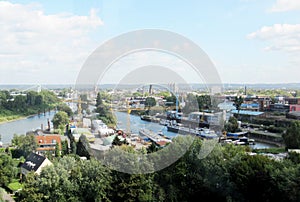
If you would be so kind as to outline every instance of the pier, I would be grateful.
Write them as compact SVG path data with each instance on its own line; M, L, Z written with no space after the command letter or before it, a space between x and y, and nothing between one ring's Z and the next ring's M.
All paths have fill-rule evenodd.
M147 137L153 142L159 145L162 145L162 143L164 144L172 142L172 140L162 137L162 136L155 133L154 132L147 129L141 129L139 132L140 135L143 136Z

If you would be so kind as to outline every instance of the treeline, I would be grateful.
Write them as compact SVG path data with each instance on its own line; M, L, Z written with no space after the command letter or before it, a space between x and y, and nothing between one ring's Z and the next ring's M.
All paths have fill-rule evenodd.
M102 92L101 94L100 91L97 95L96 102L96 107L95 112L98 113L98 117L97 118L101 120L110 127L115 127L115 126L117 122L116 118L113 114L110 108L110 98Z
M40 176L31 174L26 177L23 189L19 194L16 200L19 201L181 201L226 201L300 201L300 195L299 189L300 185L300 159L298 154L291 154L288 158L281 160L274 160L262 155L250 155L246 152L251 148L231 145L222 146L218 145L214 147L213 151L204 159L199 158L199 152L203 146L204 142L200 139L196 139L188 150L178 161L162 170L146 174L128 174L112 170L102 162L94 159L92 156L90 160L80 160L79 157L73 154L64 156L53 160L54 165L44 168ZM137 163L135 169L144 169L138 164L141 158L133 159L129 162L119 156L115 156L121 167L125 167L131 164ZM138 151L124 145L120 147L127 152L134 154L140 152L145 154L146 150ZM182 137L178 137L174 140L180 145L180 141L184 141ZM146 167L156 166L149 163Z
M3 90L5 91L0 91L0 114L2 117L14 115L29 115L37 113L42 113L48 110L50 110L54 108L55 104L59 102L59 100L57 97L54 92L44 90L39 93L34 91L29 91L23 94L15 95L14 97L9 91Z

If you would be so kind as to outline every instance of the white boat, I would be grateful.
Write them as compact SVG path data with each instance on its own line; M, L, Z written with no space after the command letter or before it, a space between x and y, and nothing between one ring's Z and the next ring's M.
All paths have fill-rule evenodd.
M164 119L160 119L160 123L159 121L160 125L162 125L167 126L169 122L168 120Z

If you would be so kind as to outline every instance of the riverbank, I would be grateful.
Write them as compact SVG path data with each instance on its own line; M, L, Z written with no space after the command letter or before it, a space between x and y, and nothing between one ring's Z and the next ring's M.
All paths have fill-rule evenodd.
M26 116L22 116L14 115L12 116L4 117L0 117L0 125L3 124L16 121L28 118L29 117L34 115Z
M12 115L4 117L0 117L0 125L3 124L16 121L30 118L35 116L39 116L44 115L44 114L45 113L33 113L35 114L27 115ZM45 114L48 113L50 112L48 110ZM53 111L52 109L51 111Z

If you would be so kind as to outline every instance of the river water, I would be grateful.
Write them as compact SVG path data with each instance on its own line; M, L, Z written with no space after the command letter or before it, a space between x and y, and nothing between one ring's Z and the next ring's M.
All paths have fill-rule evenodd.
M142 120L141 120L139 116L129 115L127 113L121 112L115 112L115 116L116 116L118 122L117 127L120 129L126 130L130 127L131 133L139 133L139 129L144 128L157 132L161 131L165 135L172 138L176 136L178 134L171 132L167 131L167 127L159 124ZM270 144L258 142L257 141L255 145L250 145L250 147L255 149L258 148L268 148L275 147L275 146Z
M10 144L14 134L26 134L27 131L33 130L40 129L42 124L45 130L48 124L48 120L50 120L50 126L52 127L51 121L55 113L54 110L50 112L46 112L46 114L36 115L29 117L28 118L10 122L0 124L0 133L2 136L2 140L3 144ZM126 114L128 113L120 112L115 112L114 114L117 119L117 128L120 129L126 130L130 127L131 133L139 134L139 129L144 128L157 132L161 131L165 135L172 138L178 134L171 132L167 131L167 127L156 123L141 120L139 116L131 115ZM267 148L274 147L273 145L262 143L256 142L256 144L250 147L257 148Z
M31 130L41 129L41 125L42 123L45 130L48 126L48 118L50 122L50 127L52 127L52 123L51 121L55 113L54 111L50 111L43 114L31 116L27 118L10 122L0 124L0 133L2 136L2 140L3 144L10 144L14 134L19 134L17 135L24 134Z

